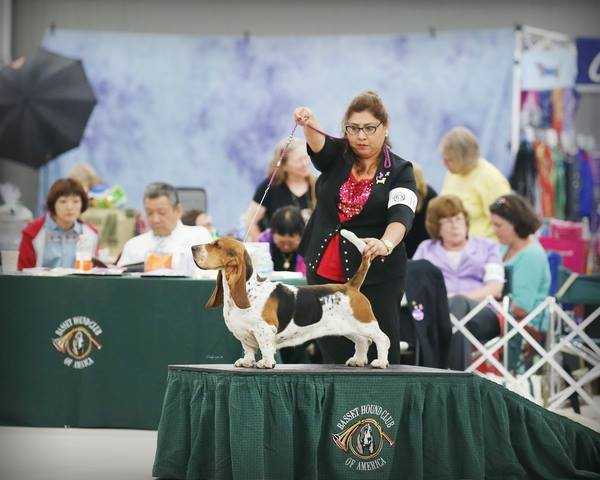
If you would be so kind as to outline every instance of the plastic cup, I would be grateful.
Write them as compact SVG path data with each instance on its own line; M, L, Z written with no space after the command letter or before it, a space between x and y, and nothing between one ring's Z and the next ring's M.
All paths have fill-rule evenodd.
M19 251L17 250L3 250L0 252L2 264L2 273L13 273L17 271Z

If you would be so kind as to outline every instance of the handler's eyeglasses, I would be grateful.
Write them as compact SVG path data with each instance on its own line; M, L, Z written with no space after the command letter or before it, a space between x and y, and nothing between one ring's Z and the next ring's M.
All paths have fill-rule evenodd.
M362 130L367 136L371 136L375 133L377 129L383 122L378 123L380 124L374 125L366 125L362 127L355 125L349 124L345 126L345 132L349 135L357 135Z

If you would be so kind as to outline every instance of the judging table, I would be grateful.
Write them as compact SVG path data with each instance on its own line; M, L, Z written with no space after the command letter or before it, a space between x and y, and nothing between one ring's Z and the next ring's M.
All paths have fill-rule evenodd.
M212 291L214 280L199 280L180 278L147 278L88 276L48 277L0 274L0 424L31 426L115 427L153 429L157 428L169 363L231 363L241 356L241 346L227 329L222 319L222 309L206 310L204 306Z
M435 479L600 479L600 434L559 415L552 413L495 383L470 373L394 365L385 370L326 365L279 365L273 370L241 369L226 365L170 365L159 431L153 474L161 478L194 480L203 479Z

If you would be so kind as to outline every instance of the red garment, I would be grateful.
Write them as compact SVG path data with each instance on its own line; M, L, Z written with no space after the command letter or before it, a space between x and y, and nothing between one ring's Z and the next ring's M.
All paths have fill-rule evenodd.
M19 249L18 264L18 269L19 271L25 268L31 268L36 266L36 261L37 257L35 248L34 247L34 241L43 227L45 222L45 215L34 220L27 225L22 232L22 235Z
M351 171L349 177L340 188L339 199L337 206L340 223L346 222L361 212L369 197L372 189L373 179L357 180ZM327 279L339 282L346 282L340 251L340 234L336 233L330 240L322 256L316 272L320 276Z

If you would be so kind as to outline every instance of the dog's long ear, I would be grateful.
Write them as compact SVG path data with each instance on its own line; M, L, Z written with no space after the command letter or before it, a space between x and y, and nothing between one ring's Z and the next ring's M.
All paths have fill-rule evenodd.
M246 268L244 278L247 280L245 281L249 280L253 273L253 267L250 255L248 253L245 249L244 251L244 258L245 266Z
M241 309L246 309L250 307L250 303L247 295L246 284L247 264L249 264L251 269L251 263L249 255L245 252L243 261L240 261L239 257L236 265L231 267L226 268L225 273L232 299L237 307Z
M222 274L223 276L221 269L218 272L216 283L213 291L204 308L216 308L223 305L223 291Z

